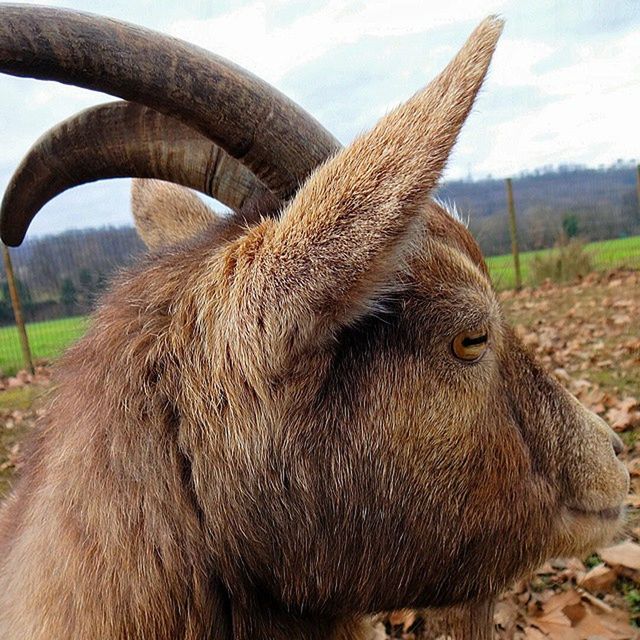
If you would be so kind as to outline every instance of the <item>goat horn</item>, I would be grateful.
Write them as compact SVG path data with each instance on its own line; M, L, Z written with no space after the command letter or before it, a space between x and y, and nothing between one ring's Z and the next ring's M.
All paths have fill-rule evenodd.
M276 198L243 164L231 157L214 143L186 125L145 106L129 102L119 101L89 108L55 126L42 136L29 151L10 180L0 210L0 233L5 242L13 246L20 244L31 221L44 204L68 188L100 179L121 177L156 178L186 186L211 196L238 212L246 202L272 198L275 206Z
M284 199L292 195L310 172L339 148L337 140L306 112L270 85L230 62L189 43L123 22L77 11L3 3L0 7L0 71L12 75L58 81L104 92L145 105L173 117L194 128L245 164L277 197Z

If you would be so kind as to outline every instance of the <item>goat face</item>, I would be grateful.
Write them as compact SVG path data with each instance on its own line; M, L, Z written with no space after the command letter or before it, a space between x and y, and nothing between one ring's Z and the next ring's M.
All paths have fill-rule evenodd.
M587 412L534 362L504 320L481 263L475 262L472 254L431 239L412 265L411 299L403 304L400 333L406 336L398 353L408 350L396 375L404 395L396 397L395 409L406 406L391 438L400 452L412 443L407 481L412 501L428 522L420 534L428 541L421 558L444 558L448 578L443 589L441 571L422 598L447 601L479 596L495 588L502 578L515 579L525 558L532 568L550 554L578 553L592 548L611 535L619 524L620 506L628 489L628 474L613 452L616 437L598 417ZM455 353L465 336L487 341L469 354Z
M412 250L392 290L375 301L377 310L342 328L323 348L309 352L281 378L259 382L254 402L237 396L249 378L237 362L225 389L201 387L201 397L227 395L234 431L224 441L225 470L219 467L221 441L216 437L215 450L194 452L194 474L218 538L226 543L225 558L242 557L241 567L230 567L229 581L235 583L238 573L246 574L288 606L338 611L344 602L362 611L449 604L489 596L549 556L583 552L607 541L620 525L622 502L628 490L628 473L614 454L619 440L599 418L587 411L536 364L504 319L478 248L464 227L433 202L424 213L425 236ZM460 341L469 336L480 344L460 349Z
M489 596L551 554L583 551L608 538L617 529L629 476L614 454L619 442L605 425L584 410L535 364L504 321L478 248L465 229L424 196L435 181L484 71L494 26L486 22L433 84L387 116L372 131L317 169L277 220L267 219L224 250L215 263L217 300L200 308L209 345L226 345L212 349L218 397L224 400L228 436L218 439L225 426L215 426L216 446L199 454L203 466L193 466L204 504L213 506L208 518L229 559L242 549L242 565L229 571L246 575L289 606L335 612L346 602L361 612L413 605L445 604ZM222 447L228 472L220 483L219 453ZM256 523L256 512L263 503L270 506Z

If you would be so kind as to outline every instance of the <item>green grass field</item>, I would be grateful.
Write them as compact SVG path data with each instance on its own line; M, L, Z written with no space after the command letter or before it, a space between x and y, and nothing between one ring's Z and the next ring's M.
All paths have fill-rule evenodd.
M87 318L82 316L27 324L27 332L33 359L36 363L40 360L50 360L59 356L66 347L83 334L87 326ZM2 327L0 331L0 370L6 375L12 375L18 370L24 367L18 333L16 327Z
M633 237L589 243L584 247L591 255L593 265L596 270L604 270L616 267L623 267L640 268L640 236L631 236ZM515 271L511 254L488 257L487 262L493 281L498 289L506 289L515 287ZM530 284L530 264L536 254L542 256L551 252L554 249L545 249L547 250L524 252L520 254L521 276L524 284Z
M63 319L27 324L27 331L34 361L49 360L57 357L72 342L82 335L87 325L87 317L71 317ZM587 244L586 249L591 253L594 267L600 270L621 266L640 268L640 235L628 238L612 240ZM0 370L6 375L12 375L18 370L24 367L17 330L13 327L0 328ZM511 288L516 284L512 256L508 255L488 257L487 262L494 282L499 289ZM553 250L545 250L537 252L525 252L520 255L522 276L525 284L530 284L530 262L536 254L541 255Z

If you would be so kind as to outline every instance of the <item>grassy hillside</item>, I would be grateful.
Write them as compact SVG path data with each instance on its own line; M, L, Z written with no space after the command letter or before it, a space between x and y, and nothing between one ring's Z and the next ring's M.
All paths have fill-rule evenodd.
M615 267L623 267L640 268L640 236L589 243L585 247L591 257L594 270L604 270ZM511 254L488 257L487 261L492 278L498 289L506 289L515 287L515 271ZM550 253L554 249L524 252L520 254L520 261L523 284L531 284L530 264L536 254L542 256Z
M32 355L34 361L55 359L67 346L82 335L87 325L87 317L80 316L34 323L28 323L27 332ZM0 327L0 370L6 375L12 375L19 369L24 367L18 333L16 327Z

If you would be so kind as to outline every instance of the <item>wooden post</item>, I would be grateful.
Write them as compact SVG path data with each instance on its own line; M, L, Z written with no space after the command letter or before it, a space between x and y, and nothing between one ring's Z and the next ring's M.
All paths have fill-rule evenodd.
M3 244L3 254L5 271L7 279L9 292L15 320L20 340L25 368L32 374L34 374L34 368L33 364L21 306L8 247Z
M511 178L507 178L506 183L508 210L509 224L512 252L514 262L515 272L516 288L518 291L522 286L517 233L515 208L513 195L512 182Z

